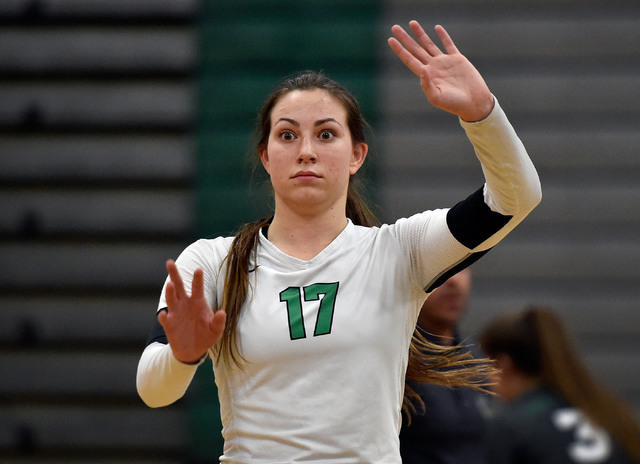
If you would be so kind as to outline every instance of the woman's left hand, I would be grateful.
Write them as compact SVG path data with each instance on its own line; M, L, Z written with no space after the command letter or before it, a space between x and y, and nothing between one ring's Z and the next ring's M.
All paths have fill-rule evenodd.
M430 103L443 110L456 115L465 121L474 122L486 118L492 111L494 104L494 98L481 75L465 56L461 54L444 28L438 25L435 30L444 48L445 53L434 43L417 21L412 21L408 24L416 38L417 42L401 27L395 24L391 30L395 36L388 39L389 46L409 69L420 78L422 88Z

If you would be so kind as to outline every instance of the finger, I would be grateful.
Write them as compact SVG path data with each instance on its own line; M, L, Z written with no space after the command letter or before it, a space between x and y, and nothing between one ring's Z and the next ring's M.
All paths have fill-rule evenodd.
M223 333L226 322L226 314L224 310L219 310L214 313L212 320L211 318L210 327L212 332L215 336L217 341Z
M424 49L428 52L430 56L435 56L440 55L443 53L437 45L436 45L418 22L419 21L412 20L409 24L412 31Z
M168 312L166 311L160 311L157 316L158 323L159 322L162 326L164 328L166 333L166 329L165 326L168 314Z
M435 29L441 41L446 52L449 54L459 53L459 52L453 41L442 25L436 25Z
M170 277L170 280L173 284L175 288L175 295L177 299L181 299L187 296L185 291L183 282L176 265L173 260L167 260L166 267Z
M167 307L173 310L177 309L178 305L178 299L175 290L175 285L170 281L166 283L165 292L165 300L167 304Z
M423 64L404 48L402 44L398 40L394 38L389 38L388 43L390 47L396 54L405 65L416 75L420 78L421 72L421 68Z
M397 39L409 53L415 57L422 64L426 64L431 57L428 52L407 33L402 27L398 25L394 25L391 30Z
M192 298L197 297L197 298L204 297L203 271L203 270L199 268L194 271L192 284L191 295Z

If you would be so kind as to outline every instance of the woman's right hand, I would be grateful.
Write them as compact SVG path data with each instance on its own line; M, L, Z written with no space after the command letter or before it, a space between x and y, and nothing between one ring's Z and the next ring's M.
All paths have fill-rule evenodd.
M170 279L166 286L165 293L168 311L161 311L158 315L158 320L164 329L170 346L176 359L187 364L195 364L206 355L207 351L219 341L223 333L226 319L226 314L223 310L219 310L214 313L204 297L203 272L200 268L195 270L193 277L191 296L187 295L183 282L174 260L169 260L166 264Z

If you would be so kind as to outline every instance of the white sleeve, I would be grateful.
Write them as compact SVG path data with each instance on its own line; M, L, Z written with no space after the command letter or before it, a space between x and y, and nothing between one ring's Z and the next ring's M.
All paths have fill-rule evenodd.
M524 147L496 99L491 115L481 121L473 123L461 122L481 164L486 179L481 198L474 194L451 209L427 211L396 222L391 229L401 247L409 257L412 274L418 283L429 289L452 273L472 263L506 236L540 202L541 196L540 182L536 171Z
M497 99L495 99L495 105L491 114L482 121L471 123L459 120L474 148L477 157L480 161L486 182L484 188L484 200L491 210L512 218L506 226L474 250L476 251L489 249L503 238L534 209L541 199L541 186L537 172L524 146L508 120Z
M137 391L144 403L151 407L162 407L173 403L183 396L192 380L199 364L185 364L176 359L169 345L155 342L146 347L139 361L136 381Z
M183 282L184 287L187 294L191 294L191 290L192 282L195 270L199 268L203 270L203 276L205 297L210 306L214 309L217 305L217 285L219 276L221 271L220 266L224 259L227 251L226 245L230 240L226 238L218 238L211 240L201 239L189 245L178 257L175 262ZM167 276L159 298L158 310L162 309L167 307L165 292L169 277Z
M143 352L138 364L136 382L139 395L146 404L152 407L160 407L173 403L182 397L194 377L197 367L205 358L198 364L185 364L176 359L169 344L154 342L148 345ZM185 249L175 261L182 278L186 292L191 294L191 284L195 270L199 268L203 270L203 274L205 297L212 308L218 307L217 297L218 293L220 265L226 255L232 238L220 238L211 240L198 240ZM159 310L167 306L165 299L166 280L159 301Z
M447 215L448 209L437 209L416 214L406 218L401 218L389 227L390 232L395 238L400 248L408 258L410 269L410 279L417 288L425 289L443 273L458 263L462 262L472 254L471 250L459 242L452 234L447 225Z

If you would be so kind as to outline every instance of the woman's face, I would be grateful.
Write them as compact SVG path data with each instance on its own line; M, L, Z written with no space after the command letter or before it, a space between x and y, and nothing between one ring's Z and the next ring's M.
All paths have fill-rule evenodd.
M508 354L504 353L498 353L494 358L494 366L499 371L492 380L496 384L492 386L492 390L506 402L512 402L524 393L538 384L540 380L537 376L528 375L518 368L516 364Z
M292 91L283 96L274 107L271 113L271 130L266 148L260 152L260 158L266 170L270 175L276 198L276 208L284 203L290 208L316 211L331 208L344 207L350 175L355 174L365 160L368 146L364 143L353 144L347 121L347 111L340 101L324 90L314 89L302 91Z

